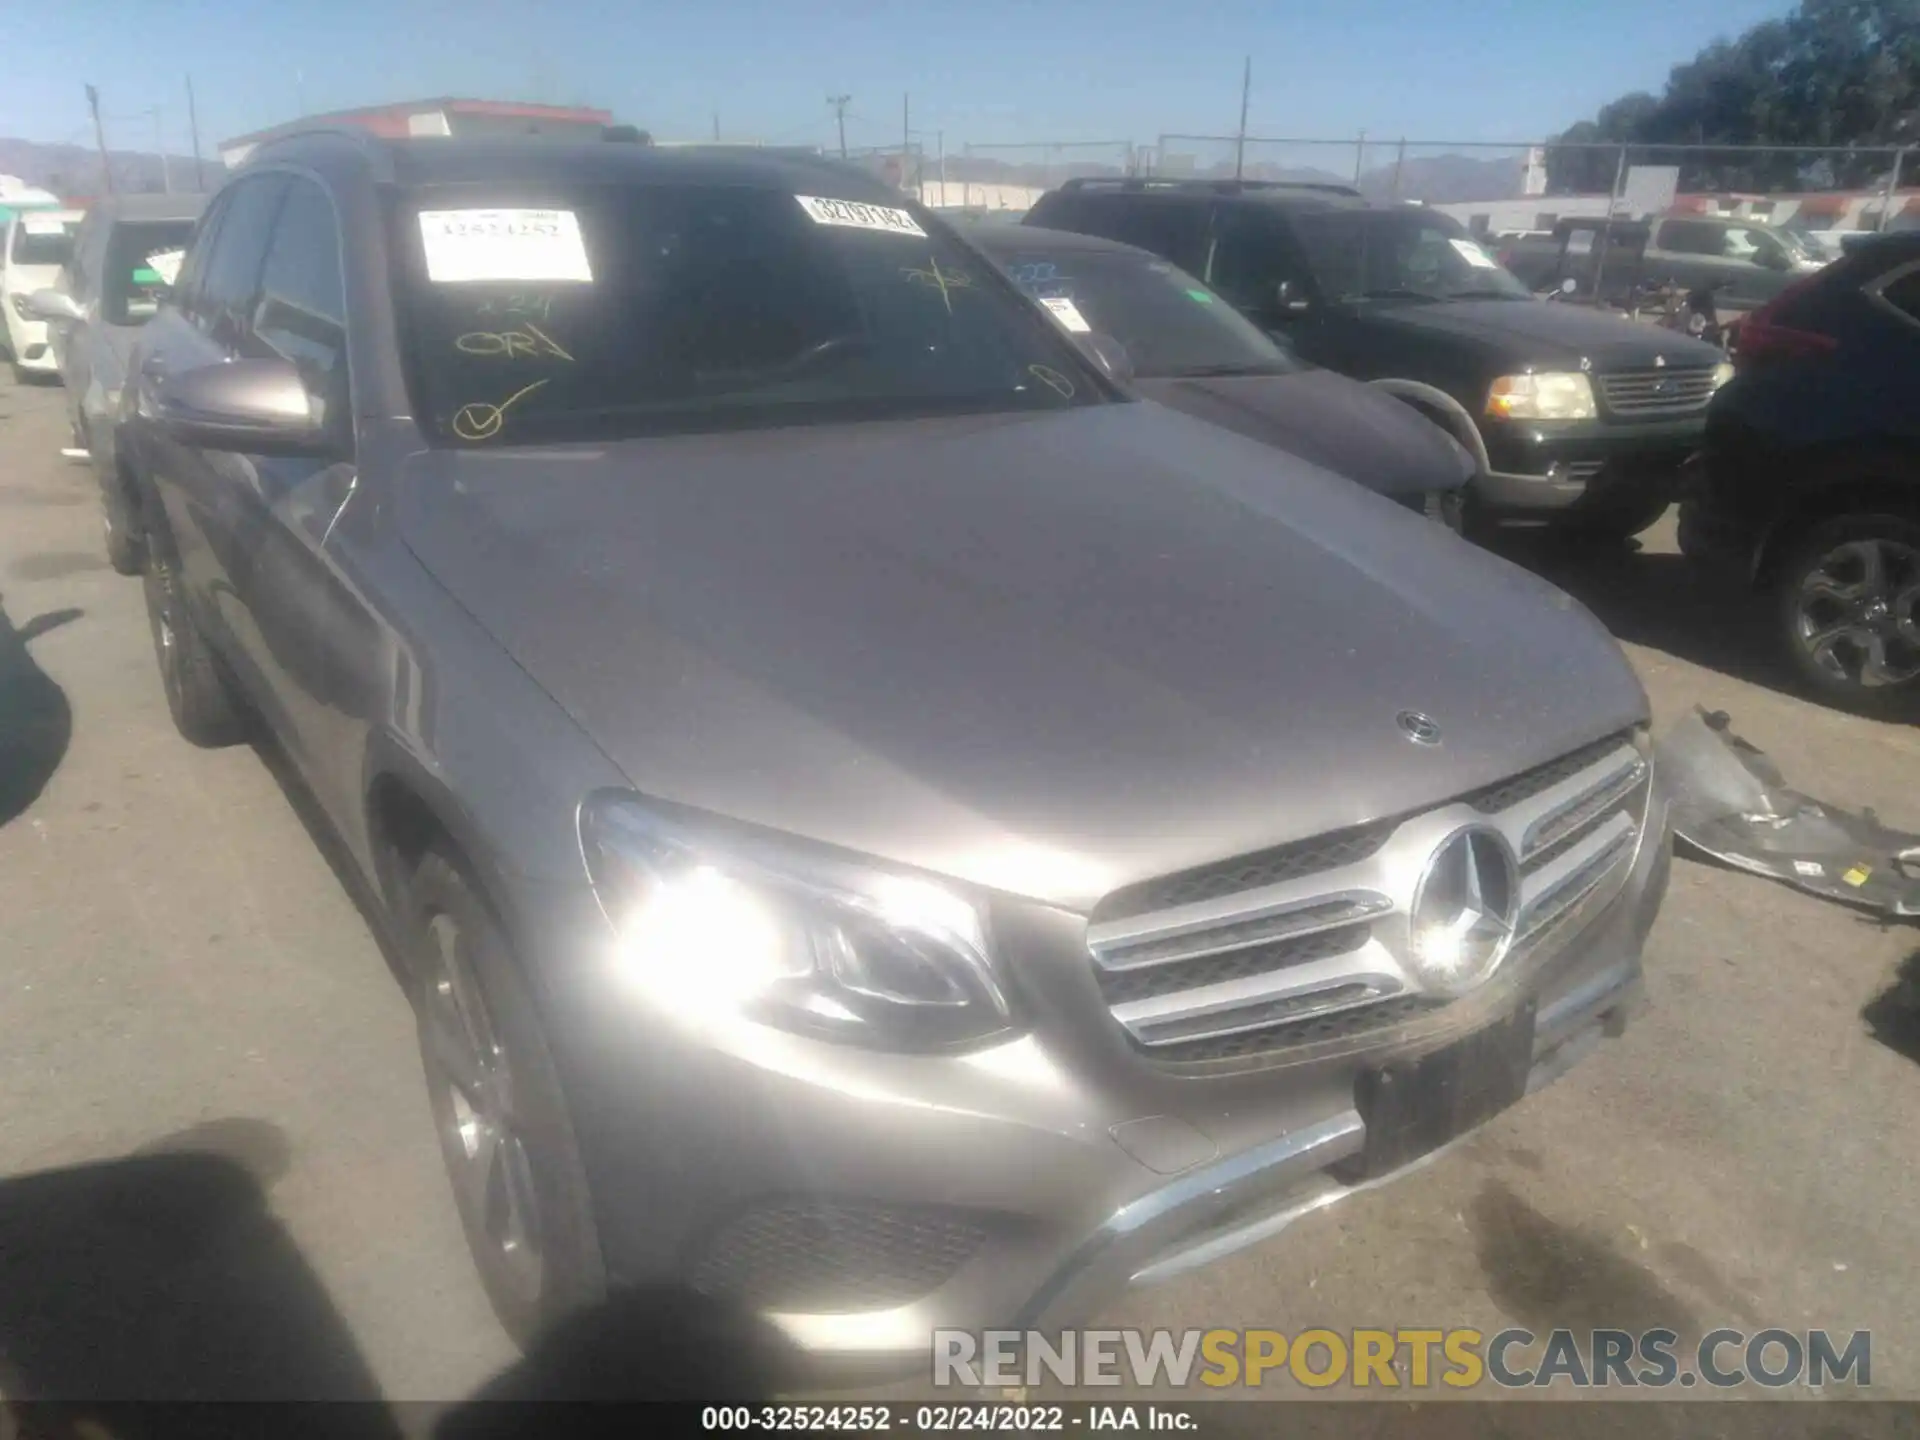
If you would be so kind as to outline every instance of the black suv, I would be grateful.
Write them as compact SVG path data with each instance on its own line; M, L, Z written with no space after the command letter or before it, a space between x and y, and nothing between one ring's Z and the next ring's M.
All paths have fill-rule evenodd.
M1041 197L1025 218L1029 224L1104 236L1154 251L1195 274L1308 361L1385 387L1454 434L1480 464L1470 499L1482 517L1526 516L1599 536L1625 538L1654 523L1678 494L1682 466L1701 441L1708 401L1731 373L1717 349L1679 335L1580 307L1538 301L1451 217L1411 204L1375 206L1348 187L1261 182L1078 179Z
M1700 479L1681 507L1680 547L1695 559L1728 558L1772 598L1781 645L1809 687L1831 702L1869 711L1920 705L1920 376L1920 234L1894 234L1856 244L1840 259L1749 315L1740 328L1735 351L1736 377L1713 403Z

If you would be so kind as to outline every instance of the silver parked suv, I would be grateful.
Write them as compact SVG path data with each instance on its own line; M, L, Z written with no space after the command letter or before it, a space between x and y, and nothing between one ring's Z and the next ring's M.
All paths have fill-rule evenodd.
M336 828L415 1007L434 1117L474 1256L501 1317L520 1336L617 1283L680 1279L767 1311L812 1351L864 1357L924 1353L933 1325L1046 1324L1276 1233L1293 1213L1408 1166L1555 1075L1626 1017L1669 859L1641 689L1613 641L1566 596L1372 493L1243 438L1126 396L981 255L899 195L837 166L737 153L313 134L265 145L213 200L169 303L141 335L122 434L139 492L155 647L172 713L188 738L211 744L258 716Z

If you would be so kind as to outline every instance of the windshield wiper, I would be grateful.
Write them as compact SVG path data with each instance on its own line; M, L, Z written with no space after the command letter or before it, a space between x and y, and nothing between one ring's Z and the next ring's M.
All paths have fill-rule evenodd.
M1494 289L1475 289L1454 292L1448 299L1491 299L1512 300L1533 299L1532 294L1516 294L1510 290Z
M1443 298L1435 293L1405 288L1381 288L1356 292L1352 298L1367 299L1401 299L1437 302Z
M1285 368L1272 362L1237 362L1210 364L1184 367L1173 373L1178 378L1217 378L1239 376L1274 375L1289 373Z

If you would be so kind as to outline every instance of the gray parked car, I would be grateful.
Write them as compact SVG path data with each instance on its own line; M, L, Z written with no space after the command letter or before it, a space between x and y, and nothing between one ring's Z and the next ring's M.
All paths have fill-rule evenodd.
M1040 302L1068 332L1103 348L1117 343L1130 388L1142 396L1248 436L1347 477L1458 531L1465 489L1477 469L1467 450L1422 415L1381 390L1306 363L1239 314L1197 279L1148 251L1096 237L1026 226L980 224L965 227L961 234Z
M331 132L267 143L216 197L170 302L142 336L123 420L143 503L154 648L178 728L211 744L259 716L325 814L415 1007L433 1115L477 1267L504 1322L522 1337L615 1284L680 1280L760 1309L821 1356L924 1356L934 1325L1045 1324L1276 1234L1291 1216L1402 1169L1559 1073L1626 1018L1669 862L1664 802L1651 782L1645 694L1611 638L1561 592L1318 469L1239 436L1122 394L1001 274L950 283L972 256L942 223L871 179L825 162L580 144L378 139Z
M110 561L122 574L139 574L141 562L125 479L116 454L114 425L127 375L127 357L142 326L156 312L167 281L151 264L154 256L183 248L208 197L194 194L107 196L93 203L81 221L58 286L29 297L28 306L50 326L53 349L63 383L74 448L87 454L101 485L106 543Z

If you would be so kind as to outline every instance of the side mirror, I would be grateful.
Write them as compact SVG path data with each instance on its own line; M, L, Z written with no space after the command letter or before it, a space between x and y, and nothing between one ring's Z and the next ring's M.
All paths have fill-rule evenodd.
M1117 385L1126 385L1134 378L1134 368L1132 358L1125 345L1113 336L1098 332L1090 332L1078 337L1083 349L1107 378Z
M292 362L280 358L235 360L185 372L161 384L156 399L156 419L169 435L187 445L216 450L279 456L323 456L332 450L302 378Z
M1756 252L1754 262L1764 268L1777 271L1786 271L1793 268L1793 260L1783 249L1764 248Z
M67 292L51 289L42 289L33 292L25 298L24 307L32 318L51 323L73 322L83 318L82 308Z
M1574 277L1569 276L1562 279L1558 287L1558 292L1563 295L1571 296L1577 293L1579 288L1579 281Z

